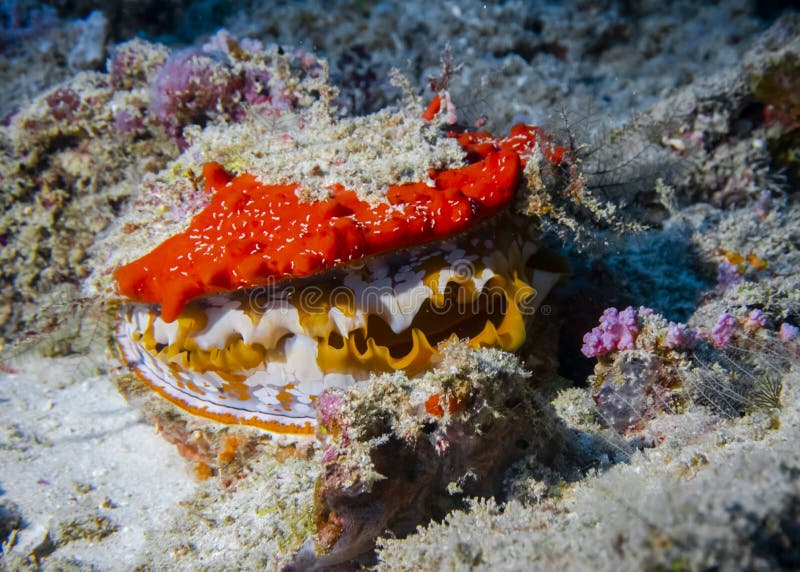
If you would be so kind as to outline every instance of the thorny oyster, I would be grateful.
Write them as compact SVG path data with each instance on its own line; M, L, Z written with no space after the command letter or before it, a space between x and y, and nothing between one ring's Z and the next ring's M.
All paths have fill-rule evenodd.
M173 403L193 413L225 423L251 425L273 433L301 437L315 433L315 401L327 388L345 388L368 379L371 372L403 371L413 376L440 361L439 343L461 338L474 348L493 347L514 351L525 341L525 315L535 309L560 275L536 266L538 246L526 226L503 212L513 199L527 161L543 157L557 163L561 153L534 126L516 125L507 138L497 139L486 133L442 133L426 120L377 113L365 121L385 122L380 153L386 160L403 153L408 131L417 131L437 145L449 145L450 165L427 164L427 180L415 180L407 174L367 192L351 181L316 186L236 169L208 161L202 168L208 202L183 231L169 238L146 255L115 270L119 293L128 298L116 335L122 357L144 382ZM348 154L363 133L354 119L338 121L341 137L333 143L321 144L289 136L289 140L306 155Z

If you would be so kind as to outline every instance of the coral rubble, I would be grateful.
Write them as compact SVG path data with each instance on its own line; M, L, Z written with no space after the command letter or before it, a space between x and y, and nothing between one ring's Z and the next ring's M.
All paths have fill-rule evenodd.
M410 533L419 522L441 518L466 496L501 494L502 473L522 455L534 455L544 466L558 455L567 455L569 447L550 406L532 389L530 377L514 358L497 350L467 351L456 345L448 349L441 367L413 381L400 374L379 376L365 386L323 395L326 404L321 405L319 433L322 450L322 472L317 484L315 502L317 566L329 566L368 552L377 536L388 531L397 537Z

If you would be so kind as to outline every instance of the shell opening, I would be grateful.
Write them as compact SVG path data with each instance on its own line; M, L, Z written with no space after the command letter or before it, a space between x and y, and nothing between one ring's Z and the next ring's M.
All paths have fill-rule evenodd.
M118 343L124 356L143 380L173 402L194 413L224 422L256 425L275 433L310 434L314 425L314 399L329 387L346 387L367 379L371 372L403 371L412 376L434 365L440 358L440 344L461 339L474 348L496 347L513 352L525 341L525 321L558 277L555 273L530 268L527 263L538 250L532 242L514 237L512 231L504 237L462 239L446 242L439 250L405 257L398 264L388 259L372 259L362 268L352 268L327 277L325 282L302 284L286 283L270 291L256 289L198 299L187 304L176 321L164 322L157 306L130 305L118 329Z

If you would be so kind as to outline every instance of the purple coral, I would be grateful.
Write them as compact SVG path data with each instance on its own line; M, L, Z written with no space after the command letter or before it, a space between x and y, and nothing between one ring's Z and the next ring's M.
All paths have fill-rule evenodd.
M759 309L754 309L749 313L747 318L744 324L745 329L749 331L756 331L759 329L764 327L766 323L766 317L764 313Z
M594 328L584 336L583 341L582 353L588 357L594 357L616 351L633 349L635 340L639 331L636 311L630 306L620 312L614 307L606 309L600 319L600 326Z
M711 333L710 338L715 347L722 348L728 344L733 334L738 323L737 319L731 314L727 312L723 312L719 317Z
M127 44L123 44L115 49L107 62L107 69L111 85L119 89L129 89L133 86L136 79L140 79L137 66L141 57Z
M114 48L106 65L111 85L117 89L131 90L135 86L150 83L163 67L168 55L165 50L138 39L134 39L119 45Z
M307 93L300 79L321 77L324 72L324 64L312 56L299 51L288 55L278 49L267 50L260 41L245 39L239 40L223 29L199 49L188 49L175 52L160 66L160 70L150 86L149 116L164 128L180 145L185 146L184 127L194 124L202 126L210 120L240 121L246 117L250 106L258 106L258 112L267 114L292 108L298 104L299 96ZM109 65L114 85L131 80L129 68L136 67L137 55L135 47L114 55Z
M761 191L754 207L756 218L762 220L766 218L770 210L772 199L772 192L767 189Z
M230 59L236 59L240 55L246 54L246 59L252 56L264 53L265 48L262 42L248 38L238 39L223 28L216 33L201 47L203 53L212 55L216 54L223 54ZM244 66L241 76L242 80L241 89L241 99L252 105L266 103L271 101L269 86L273 75L268 69L255 65ZM291 99L288 104L279 108L286 109L291 108Z
M669 349L687 349L692 347L695 343L697 334L695 330L682 323L669 322L667 328L667 332L663 340L662 345Z
M150 111L154 118L165 127L172 137L181 139L183 126L194 123L203 123L215 113L222 111L230 111L238 104L240 91L242 87L242 79L234 74L225 66L211 57L193 49L175 52L167 61L151 87Z
M797 327L787 322L781 324L779 332L780 339L785 342L790 342L796 339L800 333L800 328Z
M70 120L81 105L81 97L75 90L68 88L58 88L48 95L45 100L50 108L53 118L59 121Z
M141 132L145 130L144 120L136 110L132 109L122 109L114 116L114 127L121 135L133 135Z
M249 54L253 55L264 52L264 46L261 41L249 38L238 39L227 30L223 28L208 39L201 49L204 53L221 52L230 55L237 49L241 50Z
M742 279L737 266L727 262L722 262L718 265L717 274L717 287L723 291L740 283Z

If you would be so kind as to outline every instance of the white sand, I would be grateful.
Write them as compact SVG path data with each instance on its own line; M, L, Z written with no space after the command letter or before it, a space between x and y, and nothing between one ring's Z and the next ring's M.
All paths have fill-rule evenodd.
M157 434L152 426L142 421L138 412L127 404L107 375L97 375L104 364L99 356L74 358L44 359L22 359L10 364L17 373L0 376L0 497L15 502L28 525L17 537L12 552L24 556L41 544L46 531L58 546L50 558L76 559L104 570L132 569L143 554L147 533L156 535L170 523L169 515L181 501L193 494L196 484L177 451ZM67 535L87 536L81 530L93 530L98 517L107 519L119 529L98 542L80 539L68 541Z

